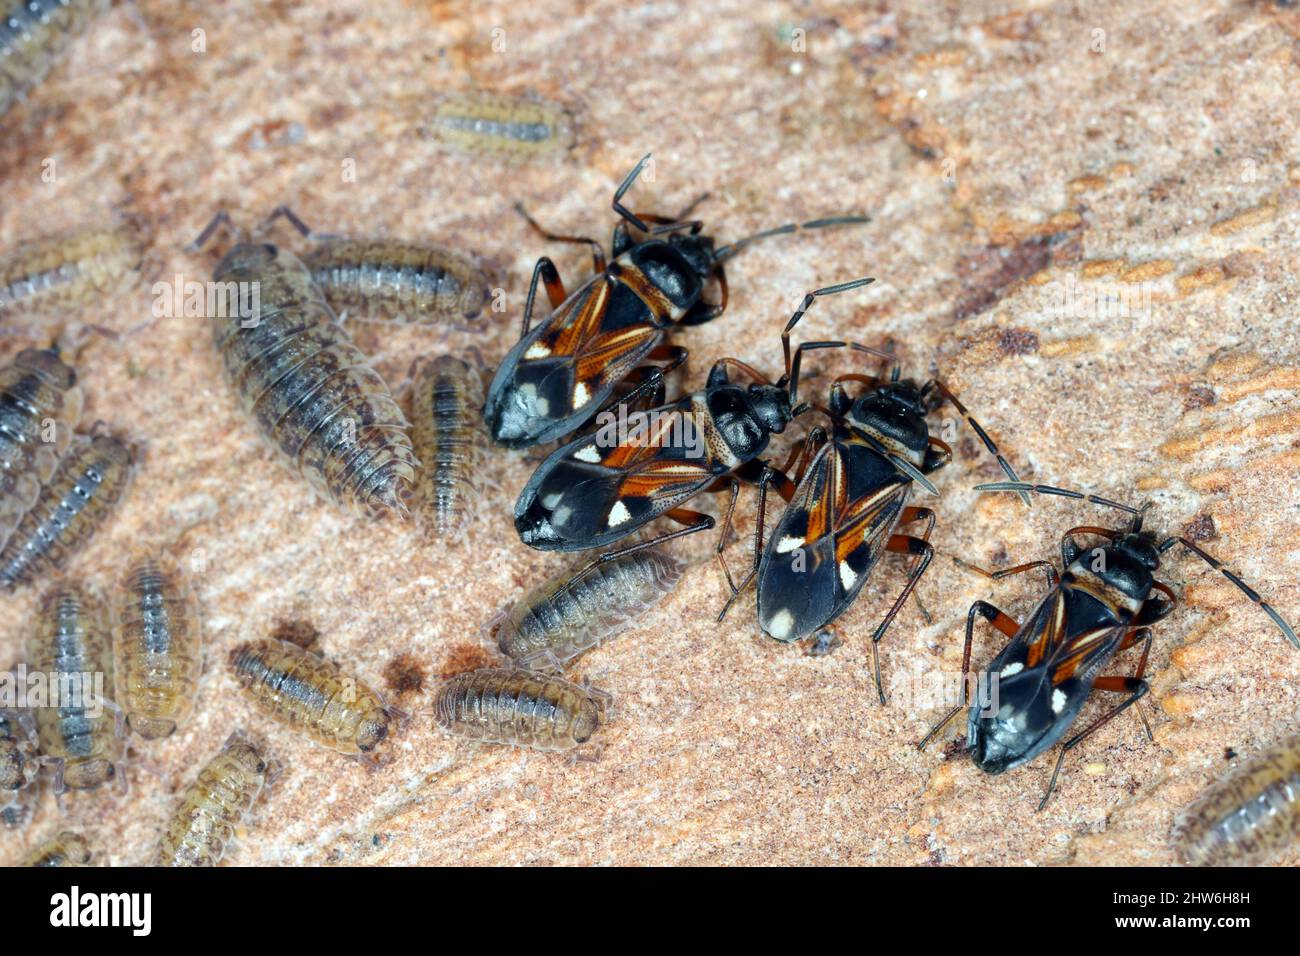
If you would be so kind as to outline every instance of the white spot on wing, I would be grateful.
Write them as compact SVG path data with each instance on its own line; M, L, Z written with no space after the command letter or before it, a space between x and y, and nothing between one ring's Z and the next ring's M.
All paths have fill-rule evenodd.
M600 463L602 459L595 445L593 444L584 447L573 453L572 457L580 461L591 463Z
M785 536L781 538L776 547L776 552L784 554L800 548L805 544L805 537Z
M846 561L840 563L839 568L840 576L843 587L847 590L851 590L858 579L857 573L853 571L848 562Z
M573 407L576 409L584 407L590 400L590 392L584 383L580 382L574 385L573 394Z
M1001 670L999 676L1002 677L1009 677L1021 672L1024 668L1024 664L1020 662L1016 662L1008 665Z
M792 614L787 609L783 609L773 616L767 627L768 634L773 638L779 640L788 640L792 632L794 621Z
M613 528L627 522L631 516L625 504L621 501L616 501L610 510L608 521L608 527Z
M1057 688L1053 692L1051 704L1052 711L1057 714L1061 713L1064 708L1067 701L1067 695L1061 689Z
M547 357L551 354L551 350L546 345L539 341L533 344L524 354L524 359L542 359Z

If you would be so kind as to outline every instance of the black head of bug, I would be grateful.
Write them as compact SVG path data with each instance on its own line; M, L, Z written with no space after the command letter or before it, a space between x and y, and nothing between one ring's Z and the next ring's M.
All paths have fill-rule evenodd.
M737 461L751 461L767 448L771 435L782 433L795 416L788 390L783 386L752 382L748 387L727 381L725 365L715 366L706 394L706 400L713 426Z

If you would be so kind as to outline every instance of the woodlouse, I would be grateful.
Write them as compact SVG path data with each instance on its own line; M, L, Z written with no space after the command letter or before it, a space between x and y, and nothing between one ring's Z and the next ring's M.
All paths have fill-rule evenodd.
M564 107L535 98L507 96L484 92L472 92L444 97L434 108L427 128L435 141L455 151L519 162L542 158L569 151L577 141L572 114Z
M35 723L43 759L57 761L56 794L68 789L86 790L95 788L115 778L125 745L118 733L115 710L106 699L112 686L113 667L106 609L101 599L90 588L69 580L55 585L41 598L27 649L28 668L45 674L51 688L58 686L58 706L35 707Z
M214 866L223 858L236 828L264 791L272 774L270 766L260 748L241 733L235 732L227 741L219 753L202 768L165 827L151 862L153 866L187 867Z
M4 114L30 90L39 84L59 61L73 40L84 31L109 5L108 0L8 0L0 10L0 117Z
M51 570L62 570L71 556L106 522L129 485L135 450L126 440L107 433L75 439L49 482L44 486L36 500L22 517L0 553L0 587L10 590L29 583Z
M43 484L50 480L81 416L82 400L75 370L63 362L57 351L50 349L29 349L18 353L10 363L0 367L0 547L5 543L21 518L35 502Z
M0 825L9 828L22 827L30 818L37 790L36 784L38 769L38 747L33 721L29 712L15 709L0 709Z
M201 666L202 622L197 598L182 567L166 553L146 553L130 561L121 586L113 624L113 640L118 702L132 731L149 740L170 736L192 711Z
M390 511L405 515L404 495L415 477L416 465L405 418L386 385L339 324L306 266L293 253L269 244L239 242L221 260L214 271L217 283L239 283L238 288L257 290L260 301L256 315L213 319L214 340L236 394L290 467L329 502L350 504L357 512L377 516ZM202 246L219 225L230 221L221 213L194 243Z
M266 637L239 647L231 654L231 664L236 680L262 713L303 732L322 746L348 755L370 755L388 737L393 713L370 687L329 660L289 642Z
M114 226L91 228L29 242L15 252L0 258L0 320L12 315L51 318L59 311L96 304L101 296L116 290L125 276L139 268L143 253L143 242L138 230L129 223ZM5 27L0 22L0 34Z
M424 529L432 536L443 539L462 536L473 511L474 501L481 490L485 442L480 413L484 399L482 384L478 371L456 356L444 355L417 363L412 369L412 437L416 456L422 463L414 492L414 513Z
M1196 866L1258 865L1267 863L1294 846L1300 835L1300 734L1283 740L1237 766L1224 778L1207 789L1180 818L1175 834L1177 844L1186 862Z
M543 661L556 668L614 636L674 589L684 569L678 560L663 549L652 549L624 555L599 565L571 586L572 570L542 583L524 596L491 626L502 653L530 668Z
M442 245L393 239L358 239L316 233L287 206L278 206L258 230L263 232L276 218L284 218L313 245L302 258L330 306L359 321L386 321L422 325L459 322L480 316L488 296L488 281L482 269L471 259Z
M556 677L520 669L485 668L452 677L443 683L436 694L434 716L438 726L454 735L471 740L547 750L567 750L588 742L599 726L605 713L605 694Z
M17 865L21 867L84 867L90 865L92 854L88 841L80 834L70 831L63 831L56 836L42 843L21 859Z

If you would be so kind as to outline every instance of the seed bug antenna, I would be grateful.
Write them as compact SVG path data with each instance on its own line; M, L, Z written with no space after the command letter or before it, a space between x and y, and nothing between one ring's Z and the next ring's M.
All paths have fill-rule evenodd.
M226 210L219 210L195 239L184 248L189 252L198 252L209 242L218 230L223 227L232 234L238 244L245 240L244 230L236 225Z
M1295 631L1268 602L1264 601L1261 596L1216 558L1203 550L1186 538L1180 537L1169 537L1157 547L1160 552L1164 553L1176 544L1180 544L1186 549L1204 560L1208 565L1221 573L1267 614L1279 628L1289 643L1300 650L1300 640Z
M999 491L1028 492L1033 494L1054 495L1079 500L1119 510L1135 516L1140 514L1139 509L1095 495L1051 486L1017 481L1007 481L980 484L973 487L976 491Z
M752 234L716 250L713 257L715 262L722 262L753 243L775 236L791 234L803 231L845 225L867 224L872 220L867 216L845 215L847 216L828 217L800 223L788 223Z
M622 218L643 232L650 233L650 227L632 212L622 205L622 199L652 157L652 153L647 153L626 176L614 194L612 209Z
M801 320L818 297L835 294L869 285L875 281L874 276L859 279L815 290L806 294L781 334L785 371L783 384L789 385L792 403L796 398L798 375L792 364L792 354L790 346L790 332ZM843 347L845 343L805 343L799 349L818 347Z
M934 379L925 386L924 393L937 392L941 399L950 402L980 439L988 452L994 456L1002 470L1012 482L1019 482L1019 477L988 434L954 393L940 380ZM1019 496L1027 507L1032 507L1031 497L1023 490L1019 490Z

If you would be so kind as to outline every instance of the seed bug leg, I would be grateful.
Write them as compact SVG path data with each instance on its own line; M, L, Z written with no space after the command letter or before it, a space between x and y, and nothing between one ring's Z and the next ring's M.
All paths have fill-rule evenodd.
M539 281L543 284L552 310L558 308L568 297L558 271L549 257L543 256L537 260L526 299L522 323L521 337L526 336L530 328Z
M528 223L532 228L548 241L573 244L586 244L591 248L593 260L593 273L598 275L604 272L606 268L606 260L604 250L598 241L588 237L562 235L553 233L540 225L527 211L521 202L517 202L514 208Z
M878 696L882 705L886 704L879 658L879 644L891 623L915 588L933 558L934 550L927 540L910 536L895 534L890 537L885 550L898 554L916 555L917 560L904 588L878 627L872 638L873 659Z
M1105 676L1097 678L1092 688L1098 690L1130 694L1127 698L1084 730L1070 739L1063 745L1045 793L1036 810L1040 811L1044 809L1056 787L1059 774L1067 754L1089 736L1126 709L1134 704L1149 691L1149 685L1141 677L1141 673L1145 666L1146 658L1145 653L1138 672L1133 676Z
M899 521L900 525L916 521L925 521L926 525L920 539L928 542L937 519L934 511L928 507L910 506L903 509ZM914 602L923 619L928 626L934 620L920 599L919 589L914 589L913 595ZM912 562L912 566L909 570L909 575L913 574L920 559L918 558Z
M1029 562L1009 568L992 572L967 562L956 556L951 558L959 567L976 573L995 581L1011 576L1040 568L1044 569L1049 589L1056 587L1059 583L1059 574L1052 562L1045 560L1038 560Z
M978 600L973 603L968 611L963 654L961 691L963 699L943 717L917 745L918 750L924 750L929 743L967 704L965 697L967 689L973 642L973 632L976 615L980 615L1001 633L1008 637L1014 637L1020 629L1020 624L988 601Z

